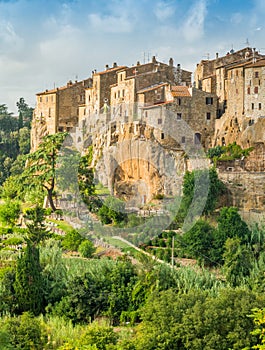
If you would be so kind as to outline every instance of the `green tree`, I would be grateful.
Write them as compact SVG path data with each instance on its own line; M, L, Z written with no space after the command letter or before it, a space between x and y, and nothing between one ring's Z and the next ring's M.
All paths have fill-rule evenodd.
M47 343L47 335L42 326L39 320L35 318L31 313L25 311L21 316L17 317L8 318L2 321L3 325L3 329L6 334L8 334L9 341L13 349L22 349L26 350L39 349L43 349L45 344Z
M110 281L111 285L110 288L111 290L108 297L109 308L108 309L108 314L112 320L114 324L118 324L122 311L135 311L131 302L131 295L136 279L136 274L133 266L130 260L125 257L120 258L112 270L110 274Z
M251 333L252 335L257 336L258 336L259 340L257 341L255 346L251 347L254 349L264 350L265 348L265 308L261 309L256 308L252 310L252 314L249 316L253 318L253 323L254 321L255 328Z
M29 129L32 120L34 108L28 106L28 105L23 97L22 96L16 104L18 109L19 117L19 125L21 129L23 126L27 126Z
M255 344L255 339L249 334L253 328L253 324L248 316L253 308L263 305L264 298L248 290L239 288L235 289L229 288L224 288L219 291L218 295L209 295L205 300L199 301L186 311L182 321L182 338L186 349L201 350L221 350L232 349L236 350L249 349Z
M14 289L15 273L15 269L11 268L2 269L4 268L1 269L0 288L0 315L9 314L13 315L15 311L16 303L15 293Z
M67 275L67 271L65 261L62 256L62 249L59 241L52 239L48 239L42 244L40 248L40 262L42 270L43 288L44 295L45 305L49 305L49 308L53 306L56 302L59 302L66 293L68 279Z
M197 259L199 264L211 265L215 264L213 253L214 229L209 223L203 220L199 220L189 231L184 233L181 240L181 244L184 245L183 250L191 257Z
M84 240L84 239L80 234L79 232L75 230L71 230L70 232L67 232L62 242L62 245L64 249L75 251L78 251L78 248L80 245Z
M186 172L184 176L183 187L183 196L180 205L179 211L176 217L176 220L179 225L182 224L188 213L189 212L191 222L196 216L203 214L208 215L214 211L219 196L223 193L224 189L224 185L219 179L215 168L211 168L208 170L198 170L190 172Z
M122 201L114 197L108 196L110 197L107 197L102 207L99 209L98 214L101 220L104 224L111 224L109 223L117 224L122 222L126 220L127 216L125 212L125 202Z
M139 350L143 349L148 350L153 350L157 349L164 350L177 350L192 349L184 347L183 330L182 320L187 310L193 307L199 301L203 302L205 299L205 293L198 291L191 291L186 294L180 295L170 288L168 291L150 294L145 306L141 310L142 323L137 328L137 335L135 341L136 349Z
M24 127L19 130L18 140L19 150L20 154L24 155L29 153L30 151L30 129L26 127Z
M92 242L91 241L86 239L87 240L82 241L79 246L78 249L78 251L82 257L87 258L91 258L93 254L96 250L96 249Z
M18 259L17 263L15 280L14 285L15 295L17 300L18 308L19 312L29 311L36 315L43 311L43 284L41 272L41 267L39 259L39 249L28 240L25 251L22 256Z
M42 141L38 148L35 152L31 153L26 157L27 161L27 166L25 170L22 175L23 180L25 184L29 186L34 186L41 187L48 192L47 193L49 203L52 210L55 211L56 209L53 198L55 187L56 163L59 152L67 133L63 132L52 135L45 136Z
M224 245L225 249L223 257L224 257L224 271L226 279L232 286L237 286L241 284L250 274L252 267L252 262L253 256L252 254L246 245L241 245L241 240L237 237L233 238L228 238Z
M49 235L48 231L44 223L44 222L46 215L46 210L40 207L41 206L36 206L35 208L27 209L24 215L25 223L26 221L27 231L27 237L30 242L35 245L37 245Z
M90 326L83 336L82 335L81 342L79 342L83 345L96 345L96 349L101 350L105 350L109 349L108 345L111 344L115 345L117 343L118 337L118 336L114 331L112 327L93 325L95 326Z
M241 241L242 244L246 244L250 241L251 237L251 233L247 225L241 218L238 212L238 209L233 207L223 207L220 212L220 214L217 220L218 226L215 232L215 237L214 241L215 249L215 256L218 261L219 258L219 262L223 262L223 256L225 248L224 245L228 238L234 238L238 237Z
M13 200L16 198L18 199L21 197L23 190L24 190L22 185L18 176L13 176L11 175L6 179L1 188L1 197L8 200L8 201Z
M74 324L79 323L89 322L102 313L107 310L108 301L107 300L109 289L107 285L103 281L87 272L86 272L79 276L75 276L69 281L67 286L66 295L52 308L52 312L56 315L72 321Z
M87 206L90 211L93 212L97 212L98 210L101 206L102 205L100 200L99 199L95 194L95 190L94 177L93 169L91 167L91 161L92 153L91 151L86 155L82 157L81 158L79 163L78 172L78 183L80 194L84 202Z
M4 204L0 205L0 219L3 223L7 225L14 226L16 222L19 217L20 211L20 206L18 202L16 201L8 201Z

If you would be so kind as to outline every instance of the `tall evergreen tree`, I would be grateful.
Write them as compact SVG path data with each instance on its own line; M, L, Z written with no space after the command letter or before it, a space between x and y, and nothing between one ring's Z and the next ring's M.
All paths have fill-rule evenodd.
M43 309L43 299L42 282L41 267L39 257L39 249L33 244L28 240L26 248L24 254L19 258L17 262L16 275L14 284L14 288L18 305L18 312L31 311L34 315L38 315Z

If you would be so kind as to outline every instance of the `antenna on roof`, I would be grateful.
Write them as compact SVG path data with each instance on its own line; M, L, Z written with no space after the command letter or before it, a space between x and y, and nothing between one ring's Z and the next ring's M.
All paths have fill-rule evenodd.
M244 43L248 48L250 45L248 38L246 38L246 42Z

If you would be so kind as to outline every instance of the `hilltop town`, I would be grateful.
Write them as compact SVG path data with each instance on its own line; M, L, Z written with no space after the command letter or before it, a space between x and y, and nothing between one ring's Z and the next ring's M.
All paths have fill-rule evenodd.
M32 126L31 149L35 150L43 136L64 131L75 133L83 129L78 140L84 153L89 146L93 146L93 162L98 180L114 194L130 202L132 206L150 201L156 194L174 195L180 191L179 174L195 167L191 162L193 151L202 147L205 152L209 149L218 145L227 145L235 142L243 148L253 147L253 151L247 159L220 167L219 176L230 186L233 204L245 211L262 209L264 204L263 174L265 163L264 151L265 103L265 57L253 48L247 47L237 51L232 50L221 57L217 52L215 59L202 61L197 64L192 83L192 72L183 69L181 64L174 65L174 61L170 57L168 64L160 62L153 56L152 61L141 65L139 61L133 67L120 66L115 63L111 67L107 65L102 72L93 71L91 77L82 81L68 82L66 86L37 93L37 101Z

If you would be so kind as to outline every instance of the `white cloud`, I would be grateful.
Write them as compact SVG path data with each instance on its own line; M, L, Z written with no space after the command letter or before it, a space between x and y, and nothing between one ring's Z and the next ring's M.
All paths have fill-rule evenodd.
M163 1L159 1L156 5L154 9L154 13L158 20L160 21L164 21L168 19L173 16L175 12L175 8L173 4Z
M105 15L105 16L97 13L93 13L88 15L89 21L93 28L101 32L122 33L128 33L132 31L133 29L133 25L132 23L126 15L117 16L113 15Z
M5 21L0 21L0 41L1 45L6 52L10 50L13 52L18 50L23 44L23 39L19 37L15 31L15 30L11 22Z
M193 41L198 39L202 37L204 33L204 24L205 18L207 13L206 0L199 0L194 3L194 4L190 9L188 16L183 26L183 34L184 38L188 41Z
M232 13L231 19L231 23L237 25L241 23L242 23L242 22L244 18L242 14L238 12L233 14Z

